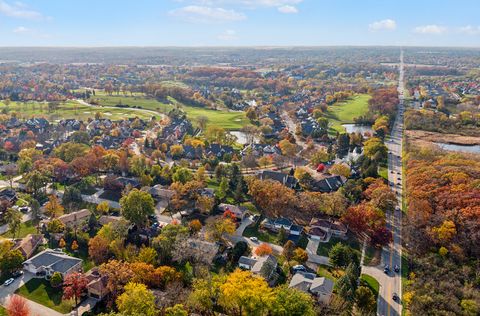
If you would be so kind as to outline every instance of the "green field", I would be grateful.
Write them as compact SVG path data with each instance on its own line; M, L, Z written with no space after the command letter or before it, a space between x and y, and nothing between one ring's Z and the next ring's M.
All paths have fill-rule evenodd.
M43 305L47 307L57 311L63 314L69 313L72 308L72 301L66 301L62 299L63 292L61 288L52 288L48 280L35 278L29 281L24 285L17 290L16 293L28 299Z
M361 116L368 112L368 102L371 96L367 94L359 94L343 102L336 103L328 108L326 115L330 122L330 133L335 134L337 131L341 133L345 132L345 128L341 126L344 124L354 123L354 118Z
M119 104L127 105L132 107L134 106L153 111L155 111L166 114L171 110L177 107L185 111L188 117L193 123L195 125L197 116L206 116L209 120L209 124L219 126L229 130L237 130L246 125L250 124L244 112L231 112L224 110L214 110L184 105L171 98L169 103L160 102L160 101L142 96L138 96L112 95L110 96L103 93L97 93L96 96L92 99L100 105L107 106L115 106Z
M112 119L113 120L119 120L128 117L138 117L144 119L149 119L152 117L152 113L130 109L118 108L110 109L112 108L91 107L77 103L76 101L68 101L59 105L59 107L55 110L49 110L46 102L30 102L22 103L12 102L7 106L0 100L0 111L15 112L17 113L19 118L27 119L34 116L47 118L49 121L53 121L70 118L75 118L83 120L94 117L96 112L102 113L103 117Z

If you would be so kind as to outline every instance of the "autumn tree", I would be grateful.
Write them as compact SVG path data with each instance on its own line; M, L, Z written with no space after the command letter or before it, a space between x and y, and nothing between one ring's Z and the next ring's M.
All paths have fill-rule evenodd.
M67 274L63 283L63 293L64 291L63 298L66 299L70 299L74 298L76 307L78 304L78 298L80 298L82 294L87 288L88 280L85 275L80 273L75 272Z
M52 218L54 218L63 215L64 211L64 208L60 203L56 195L49 195L49 200L45 206L45 212Z
M88 250L89 256L97 265L103 263L107 261L110 255L110 252L109 247L110 241L106 238L99 235L97 235L89 240L88 245Z
M273 251L271 246L270 245L266 243L261 243L255 250L255 254L258 256L264 256L272 254Z
M275 300L271 308L270 314L274 316L312 316L316 315L314 308L314 301L312 297L308 294L293 288L289 288L284 285L278 287L274 289Z
M135 189L133 189L128 195L124 196L120 199L120 203L122 211L122 215L128 220L136 224L141 227L144 227L146 224L148 215L154 214L154 201L152 197L149 193Z
M220 287L220 295L218 299L219 304L227 310L230 314L243 315L260 315L266 313L270 305L275 301L275 296L272 290L261 276L255 276L249 271L243 271L238 269L228 275L225 281Z
M216 218L210 217L207 221L205 228L206 232L206 238L215 241L219 241L223 240L223 234L233 234L236 229L235 223L231 219L227 218Z
M30 309L28 305L27 300L25 299L21 296L15 294L10 297L10 298L7 303L6 308L6 312L8 316L29 316L30 314Z
M154 316L158 314L155 305L155 298L152 292L148 290L144 284L134 283L127 283L124 288L125 292L118 297L116 301L118 309L122 313L126 315L137 315Z

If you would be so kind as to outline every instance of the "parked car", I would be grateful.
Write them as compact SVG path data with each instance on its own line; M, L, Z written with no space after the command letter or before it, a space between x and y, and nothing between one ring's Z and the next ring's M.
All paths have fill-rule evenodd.
M253 242L258 242L258 238L256 237L250 237L249 239Z
M394 270L396 273L400 272L400 267L397 265L395 265Z
M292 267L292 269L295 273L300 271L304 272L306 271L306 267L302 265L296 265Z
M14 282L14 279L12 278L10 278L8 279L4 282L5 287L6 286L8 286Z
M17 271L13 273L12 274L13 278L17 278L23 275L25 273L21 270L20 270L18 271Z

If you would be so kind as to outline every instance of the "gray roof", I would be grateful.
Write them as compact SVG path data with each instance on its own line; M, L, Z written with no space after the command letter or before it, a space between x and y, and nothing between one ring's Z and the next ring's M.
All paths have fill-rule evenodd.
M30 259L25 261L24 264L31 264L37 268L44 267L49 267L55 271L62 273L66 272L77 264L82 262L82 259L77 258L69 256L64 253L60 251L56 251L51 249L46 249Z
M331 293L333 290L334 285L333 281L327 278L323 277L319 277L314 279L310 287L310 291L315 293L320 291L325 292Z
M251 267L258 261L256 259L244 256L241 256L238 262L240 264L247 265Z
M332 293L334 284L332 280L324 277L316 277L316 275L312 273L302 272L297 272L292 278L290 282L289 286L305 292L309 291L313 293L323 292L326 293Z

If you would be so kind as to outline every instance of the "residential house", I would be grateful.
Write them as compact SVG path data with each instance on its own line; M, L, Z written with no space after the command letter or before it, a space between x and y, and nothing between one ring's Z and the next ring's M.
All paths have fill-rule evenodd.
M6 201L11 204L14 204L17 200L17 194L15 190L8 188L6 188L0 191L0 201Z
M218 204L218 209L223 212L227 212L228 211L234 214L237 219L242 220L247 216L249 215L249 212L247 208L242 206L228 204L222 203L219 206Z
M328 193L335 192L347 182L347 180L344 176L334 175L336 176L331 176L317 181L312 184L312 190L317 192Z
M86 209L82 209L82 210L75 212L63 215L58 218L66 227L79 227L86 223L89 219L91 215L91 214L90 210Z
M337 220L327 219L323 219L313 218L310 223L310 227L309 234L311 234L311 237L318 240L319 239L323 240L327 235L331 235L336 236L342 238L346 238L348 230L348 227L344 224ZM326 235L321 234L319 230L323 231ZM323 236L324 238L319 238ZM312 232L314 233L312 236Z
M17 242L13 248L13 250L19 250L26 259L30 258L36 250L43 242L43 235L37 234L30 234L25 237Z
M334 282L328 278L322 277L318 277L313 273L303 272L299 271L292 278L289 285L290 288L294 288L301 291L315 295L319 302L326 304L330 304L331 297L333 292Z
M248 270L255 274L263 277L269 284L269 285L273 286L278 278L278 274L276 271L278 264L277 259L272 255L268 255L256 258L253 257L251 258L243 256L239 258L239 267L243 269Z
M102 276L99 271L97 267L95 267L88 271L85 275L88 281L87 288L88 296L95 299L102 300L110 292L107 288L107 283L108 279L107 276Z
M45 273L45 277L49 277L53 275L53 273L58 272L64 277L68 274L74 272L82 270L82 264L83 260L78 258L72 257L64 253L60 250L47 249L27 260L22 264L25 270L35 274Z
M276 181L281 183L285 186L291 189L300 189L300 186L298 180L294 177L288 174L283 173L281 172L266 170L265 170L259 174L260 179L263 180L271 180Z
M225 145L215 144L211 144L205 149L205 153L207 157L213 156L218 158L222 158L225 154L228 154L233 155L234 151L233 147Z
M299 236L303 230L303 226L296 225L290 220L286 218L281 218L273 219L265 218L261 223L262 227L263 227L270 230L275 232L279 232L282 228L289 234L296 236Z

